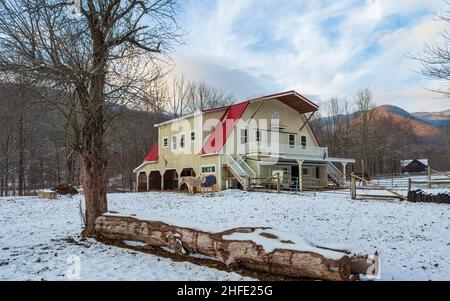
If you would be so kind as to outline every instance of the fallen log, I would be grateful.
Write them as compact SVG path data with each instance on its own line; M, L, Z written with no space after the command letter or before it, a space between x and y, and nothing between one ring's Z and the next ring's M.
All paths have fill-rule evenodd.
M96 230L105 238L117 241L134 241L148 244L149 246L171 251L179 255L188 256L192 254L199 254L220 262L229 267L244 267L252 270L296 278L307 278L342 281L359 279L359 274L369 274L374 277L378 271L378 260L374 261L368 256L349 255L349 251L333 249L314 245L298 238L293 238L288 235L277 232L269 228L252 228L248 227L238 228L216 233L211 233L200 230L180 227L157 221L140 220L134 217L108 213L96 218Z

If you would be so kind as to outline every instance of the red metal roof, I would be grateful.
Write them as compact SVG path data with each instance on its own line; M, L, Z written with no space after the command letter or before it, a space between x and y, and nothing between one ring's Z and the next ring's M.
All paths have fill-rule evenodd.
M158 142L156 142L153 146L149 153L147 155L144 161L145 162L153 162L158 160L159 156L159 151Z
M247 108L249 101L244 102L240 103L229 106L222 120L219 125L215 128L214 132L209 136L200 153L201 155L217 153L222 149L226 142L229 136Z
M208 138L200 152L201 155L218 153L222 149L231 133L246 109L249 103L263 99L267 100L272 99L277 99L286 104L292 107L301 113L313 112L317 110L319 106L300 94L293 90L261 97L228 106L203 110L204 113L220 110L226 110L224 117L214 131ZM158 142L152 148L145 158L145 162L153 162L158 160L159 156Z

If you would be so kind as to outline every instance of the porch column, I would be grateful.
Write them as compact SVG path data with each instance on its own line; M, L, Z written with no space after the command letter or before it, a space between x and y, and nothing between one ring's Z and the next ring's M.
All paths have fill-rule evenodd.
M346 181L346 167L348 163L349 162L341 162L343 170L343 172L344 184Z
M135 190L136 188L136 192L139 192L139 176L140 172L137 172L136 175L136 187Z
M298 188L301 193L303 190L302 170L304 169L302 169L302 165L304 161L305 160L297 160L297 161L299 165L299 186Z
M164 173L166 172L162 172L161 175L161 191L164 191Z
M146 183L147 191L150 191L150 186L149 179L150 173L146 173Z

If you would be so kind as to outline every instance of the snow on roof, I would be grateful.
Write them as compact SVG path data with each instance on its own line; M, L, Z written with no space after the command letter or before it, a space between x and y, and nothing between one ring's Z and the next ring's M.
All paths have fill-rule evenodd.
M401 166L404 167L408 165L415 160L419 161L420 162L426 166L428 166L428 159L413 159L411 160L401 160Z

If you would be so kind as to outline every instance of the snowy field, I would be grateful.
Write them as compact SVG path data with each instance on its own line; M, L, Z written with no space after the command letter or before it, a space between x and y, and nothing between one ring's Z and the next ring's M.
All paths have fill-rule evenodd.
M381 256L381 280L450 280L450 205L377 200L351 201L346 191L333 192L305 193L300 195L247 192L235 190L229 190L218 194L213 198L165 192L114 194L108 195L110 210L126 214L134 213L139 217L209 230L222 230L239 226L268 226L284 232L289 232L322 245L337 246L348 248L355 252L371 253L378 249ZM61 197L57 200L41 200L34 197L0 197L0 280L58 280L73 279L88 280L250 280L240 275L199 266L190 263L178 262L135 251L108 246L90 240L77 244L67 238L79 240L80 226L79 207L80 196L72 197Z

